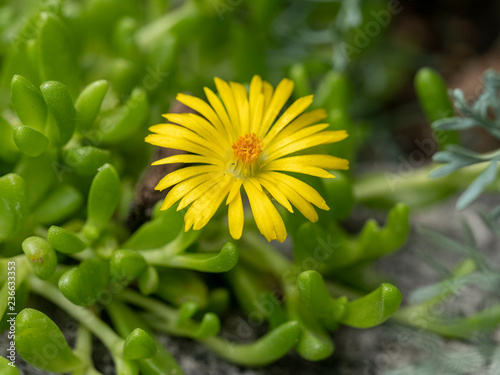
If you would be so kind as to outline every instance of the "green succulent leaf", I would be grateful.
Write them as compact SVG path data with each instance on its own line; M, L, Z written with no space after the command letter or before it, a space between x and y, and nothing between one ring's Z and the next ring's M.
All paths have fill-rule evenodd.
M0 197L3 197L0 201L0 243L17 235L23 228L28 215L28 198L26 184L23 178L17 174L11 173L0 178Z
M20 375L19 371L17 367L17 366L13 365L13 363L15 363L8 359L3 357L0 357L0 372L5 375ZM8 356L9 355L11 353L7 352ZM14 361L15 361L15 355L14 357Z
M110 261L110 268L111 276L116 280L129 282L136 278L140 275L145 271L147 267L147 263L142 255L132 250L116 250L113 254Z
M102 230L107 225L119 203L120 195L120 182L118 174L113 166L109 164L104 164L99 170L92 182L89 194L87 210L88 214L86 226L98 231Z
M123 348L123 354L125 359L130 359L134 360L152 358L157 352L157 347L155 342L147 332L140 328L137 328L129 334L126 339Z
M139 328L151 334L150 329L144 320L139 317L139 315L125 305L114 301L106 306L106 308L116 329L122 337L126 338L131 334L134 329ZM157 354L154 357L137 361L141 371L145 375L169 375L174 374L183 375L183 372L170 353L161 344L156 341Z
M402 296L399 290L391 284L382 284L378 289L367 295L354 301L348 303L346 307L346 313L341 318L340 323L357 328L369 328L381 324L391 316L398 309L402 299Z
M198 274L187 270L171 269L164 269L159 272L159 285L155 294L164 300L175 306L180 306L188 302L192 302L201 307L205 307L207 305L208 297L208 289L205 283Z
M174 256L168 259L164 259L163 264L171 267L182 268L211 273L217 273L226 272L232 269L236 264L239 258L239 254L234 244L228 242L223 247L219 253L186 253ZM148 260L147 252L144 253L146 259Z
M47 116L47 107L43 97L39 89L32 84L28 79L20 75L16 75L12 78L11 85L11 99L14 109L22 124L29 126L41 132L44 132Z
M13 138L15 143L21 152L31 157L35 157L40 155L48 147L49 141L42 133L28 126L21 125L14 130L13 134Z
M57 256L54 249L47 240L37 236L33 236L25 239L22 244L22 248L29 260L33 270L36 276L43 280L50 278L55 272L57 265Z
M157 271L155 267L149 266L142 272L139 276L138 282L139 288L142 294L147 295L154 293L157 291L159 284L159 276Z
M55 144L59 146L65 145L71 138L74 132L76 115L72 100L67 88L63 83L56 81L48 81L39 86L46 104L54 120L57 127L53 132L52 136Z
M281 325L253 343L247 344L238 344L229 342L228 337L222 338L210 338L203 340L204 343L222 357L234 363L245 366L264 366L275 361L283 356L296 345L303 332L299 323L295 321L291 321Z
M53 321L47 316L41 312L27 307L16 316L16 333L15 340L17 353L26 361L35 367L44 370L57 373L62 373L69 372L81 366L81 360L73 354L64 337L61 331ZM50 350L50 355L46 353Z
M100 111L101 106L109 87L107 80L100 80L91 83L82 91L75 102L75 106L77 114L76 122L76 126L79 131L84 133L90 129Z
M13 139L14 129L1 115L0 117L0 160L9 164L13 163L17 161L19 157L19 150Z
M183 220L182 213L174 208L176 207L172 207L167 210L160 212L156 218L143 224L138 230L134 232L124 245L125 248L137 250L161 248L161 247L172 241L183 232Z
M68 254L72 254L77 253L82 251L86 248L86 244L75 234L71 232L64 228L56 226L51 226L48 231L48 240L51 245L58 251L62 253Z
M78 74L75 74L75 64L76 58L74 50L74 42L70 36L70 32L56 15L44 12L40 16L41 27L36 43L37 47L37 61L42 81L55 80L63 83L69 87L73 94L78 87Z
M67 166L75 171L78 175L87 176L94 175L101 166L110 161L111 157L111 153L109 151L90 146L83 146L64 150L64 161Z
M135 88L132 92L126 104L110 114L102 118L100 125L100 129L103 135L103 141L107 143L114 144L122 141L128 138L136 132L143 123L147 117L149 109L149 105L146 93L142 88Z
M305 307L313 316L330 320L334 322L339 321L341 317L345 314L347 302L345 298L333 299L327 289L322 276L316 271L311 270L301 273L298 277L297 284L300 297Z
M66 298L76 305L85 306L91 306L98 300L105 288L108 282L109 272L109 265L107 261L96 258L90 258L81 262L79 266L73 268L65 272L60 278L58 284L61 291Z
M49 225L55 223L59 223L70 217L78 211L82 205L83 201L83 198L81 194L76 188L69 184L59 184L45 199L35 210L33 213L34 217L37 222L45 225Z

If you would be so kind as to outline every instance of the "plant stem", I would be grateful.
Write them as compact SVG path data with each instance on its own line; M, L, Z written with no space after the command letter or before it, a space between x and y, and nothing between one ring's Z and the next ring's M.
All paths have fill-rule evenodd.
M57 287L45 281L43 281L33 276L29 278L30 289L37 294L52 302L65 311L76 320L85 327L93 334L101 340L114 356L121 356L121 351L123 346L124 340L120 337L105 323L95 315L91 311L80 306L76 306L68 300L62 295Z

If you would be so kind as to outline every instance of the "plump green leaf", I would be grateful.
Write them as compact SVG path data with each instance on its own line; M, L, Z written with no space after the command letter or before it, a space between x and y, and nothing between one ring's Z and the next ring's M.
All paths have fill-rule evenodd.
M13 139L14 128L0 115L0 160L10 164L16 162L19 157L19 150Z
M83 146L64 150L64 161L67 166L72 169L78 174L84 176L94 175L102 165L110 161L111 157L111 153L109 151L90 146Z
M15 363L16 356L15 355L15 349L13 345L7 349L13 348L12 352L7 350L6 357L8 357L12 355L13 360L2 357L0 357L0 372L4 375L20 375L19 371Z
M391 284L382 284L378 289L367 295L354 301L348 303L346 307L346 312L340 320L342 324L357 328L369 328L381 324L386 320L398 309L402 299L402 296L399 290Z
M53 132L52 137L56 145L61 146L67 143L72 137L75 127L75 121L76 115L72 100L67 88L63 83L56 81L49 81L42 84L40 88L44 99L57 127Z
M113 301L105 307L109 314L115 328L121 336L125 338L136 328L140 328L150 333L150 329L144 320L140 318L140 316L124 304ZM141 372L145 375L169 375L174 374L183 375L183 372L172 356L160 343L156 342L157 351L156 355L152 358L142 360L138 360L139 365Z
M11 173L0 178L0 201L0 242L4 241L18 234L23 228L28 215L28 200L26 184L23 178L16 174Z
M247 344L238 344L229 342L227 337L221 338L208 338L203 341L220 356L234 363L245 366L263 366L273 362L280 358L284 355L296 345L303 332L299 323L295 321L291 321L281 325L253 343Z
M61 331L53 321L47 316L41 312L27 307L16 316L16 333L15 337L16 349L19 355L26 361L35 367L44 370L57 373L64 373L69 372L81 366L81 361L73 354L64 337Z
M157 352L157 347L155 342L147 332L140 328L137 328L129 334L126 339L123 348L123 354L125 359L132 359L134 360L152 358Z
M59 184L45 199L35 210L33 214L36 221L42 224L48 225L61 222L69 217L79 210L83 202L83 198L80 192L74 187L68 184Z
M149 266L140 275L138 281L139 289L143 295L147 295L151 294L157 291L159 284L159 276L157 271L155 267Z
M50 13L42 13L40 16L41 27L37 40L37 61L42 81L55 80L63 83L68 86L73 94L78 88L79 74L75 67L76 57L74 49L74 41L72 40L70 30L68 30L58 17Z
M35 275L41 279L46 280L54 274L57 266L57 256L54 249L47 240L36 236L32 236L25 239L22 244L22 248L29 260Z
M65 297L76 305L85 306L91 306L98 300L105 288L108 282L109 270L109 265L107 261L96 258L91 258L83 261L80 265L69 270L64 273L59 280L59 288Z
M109 85L107 81L103 80L99 80L91 83L82 91L75 102L75 106L77 114L76 122L76 126L79 131L83 133L91 127L100 111L101 105L108 90Z
M36 87L26 78L20 75L16 75L12 78L11 85L11 98L14 109L22 124L29 126L41 132L44 132L47 116L47 108L40 90Z
M48 240L51 245L58 251L62 253L69 254L73 254L82 251L86 248L86 244L75 234L71 232L64 228L56 226L51 226L48 231Z
M33 158L23 155L16 166L15 171L18 174L25 180L26 184L30 208L32 207L45 197L49 190L57 180L59 170L58 169L57 157L56 152L51 152L48 150L36 158Z
M188 302L192 302L201 307L205 307L208 299L208 289L204 281L195 273L187 270L169 269L164 269L159 272L159 286L155 294L166 301L176 306L180 306Z
M120 183L118 174L113 166L109 164L104 164L99 170L92 182L89 194L87 210L88 214L86 226L96 229L98 231L102 230L108 223L115 210L118 205L120 197Z
M219 253L184 253L164 260L164 264L172 267L190 269L203 272L216 273L226 272L232 269L236 264L239 258L239 254L234 244L228 242L223 247ZM147 260L147 252L144 253Z
M332 298L328 291L321 275L316 271L310 270L301 273L298 277L297 284L300 297L305 307L313 316L327 319L333 321L338 321L342 317L345 312L347 300L343 298L336 300Z
M15 143L21 152L31 157L35 157L40 155L47 147L49 143L48 139L41 133L33 128L27 126L21 125L14 130L13 134L13 138Z
M107 116L103 117L100 124L100 129L103 135L103 141L112 144L120 142L128 138L136 132L139 127L143 124L148 115L149 105L146 93L142 88L135 88L132 92L126 104Z
M140 254L132 250L116 250L113 254L110 261L110 268L111 276L115 279L120 281L124 280L131 281L137 277L146 270L147 264L143 256Z
M183 230L183 217L181 212L176 210L174 206L167 210L159 212L157 217L152 220L145 223L137 230L136 230L123 246L126 248L138 250L159 248L174 240Z
M434 70L430 68L424 67L418 71L415 77L415 87L420 103L423 108L429 122L433 122L440 119L454 116L454 111L452 103L447 91L446 85L442 77Z

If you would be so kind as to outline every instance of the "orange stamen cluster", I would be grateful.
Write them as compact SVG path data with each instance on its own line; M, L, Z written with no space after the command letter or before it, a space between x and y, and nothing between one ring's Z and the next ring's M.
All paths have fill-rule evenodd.
M240 136L238 140L232 145L233 152L236 159L240 162L242 162L248 165L252 164L258 157L262 151L262 140L258 138L256 134L252 133L249 133L244 136Z

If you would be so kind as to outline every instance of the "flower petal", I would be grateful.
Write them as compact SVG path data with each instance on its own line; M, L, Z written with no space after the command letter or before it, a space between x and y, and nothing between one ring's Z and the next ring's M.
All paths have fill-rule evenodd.
M175 171L162 178L155 188L155 190L159 190L161 191L167 188L185 180L191 177L206 173L219 171L221 170L219 166L207 165L203 165L201 166L191 166L182 168Z
M247 194L256 224L260 231L266 238L269 241L276 239L280 242L283 242L286 238L286 229L282 219L278 212L268 197L253 184L246 180L243 185Z
M240 191L238 192L235 197L230 203L228 209L228 218L229 230L231 235L235 240L240 239L242 234L244 223L244 214L242 200Z
M293 90L294 85L293 81L287 79L283 79L277 87L274 93L265 113L263 121L258 131L257 135L262 139L268 131L276 117L284 106L291 95Z
M182 182L177 184L169 191L162 204L161 210L166 210L172 206L176 202L202 183L212 178L213 178L213 173L207 173L185 180Z

